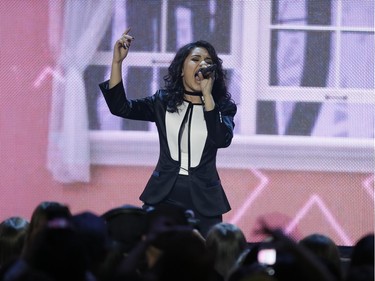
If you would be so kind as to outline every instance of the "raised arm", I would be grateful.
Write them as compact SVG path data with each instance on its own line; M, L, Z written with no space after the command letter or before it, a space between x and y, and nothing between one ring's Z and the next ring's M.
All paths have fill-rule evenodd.
M111 71L109 83L109 88L112 88L118 84L122 79L122 63L123 61L126 57L128 53L132 41L135 38L128 34L130 30L130 28L128 28L122 35L120 39L117 40L114 46L112 63L111 67Z

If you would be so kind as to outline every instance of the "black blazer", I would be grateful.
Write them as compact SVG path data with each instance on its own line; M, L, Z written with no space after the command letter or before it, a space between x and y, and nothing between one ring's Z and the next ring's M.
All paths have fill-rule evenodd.
M180 163L171 158L167 140L166 122L165 121L167 108L166 95L166 90L159 90L152 96L135 100L127 100L122 81L110 90L107 81L99 85L111 113L117 116L129 119L155 122L158 131L160 148L159 157L156 167L145 188L140 197L140 200L147 204L154 205L164 200L172 189L180 170ZM237 109L235 103L227 102L220 104L216 104L214 110L203 112L207 127L207 137L200 163L195 167L189 169L189 178L191 182L191 193L192 199L197 210L204 215L209 216L214 216L223 214L231 209L220 180L216 166L216 161L217 149L229 146L233 137L234 124L233 119Z

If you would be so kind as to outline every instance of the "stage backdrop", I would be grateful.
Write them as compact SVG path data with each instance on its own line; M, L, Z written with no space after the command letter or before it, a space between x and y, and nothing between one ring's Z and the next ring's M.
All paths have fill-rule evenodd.
M321 233L330 236L338 245L353 245L361 236L374 231L374 106L374 34L373 1L301 1L301 5L292 9L291 1L269 1L267 10L263 6L267 1L171 1L166 5L167 1L112 1L2 0L0 4L0 74L1 90L0 113L0 221L14 215L29 219L33 210L41 201L53 200L68 204L73 213L89 210L99 214L123 204L142 205L138 198L152 171L157 158L158 146L154 127L148 123L126 121L110 116L98 91L98 83L108 78L112 44L127 26L131 26L135 39L124 74L124 80L132 98L152 94L161 84L166 68L176 49L188 41L205 38L216 46L228 72L229 88L238 105L235 135L232 146L218 153L219 172L233 210L223 216L225 221L236 224L243 229L250 243L262 239L255 234L260 218L282 228L297 239L312 233ZM309 13L312 3L325 3L316 14Z

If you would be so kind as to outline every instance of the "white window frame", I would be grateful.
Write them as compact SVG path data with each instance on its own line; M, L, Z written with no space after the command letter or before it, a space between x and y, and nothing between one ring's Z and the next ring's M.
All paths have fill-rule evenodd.
M349 172L373 172L375 168L374 153L374 140L366 139L326 138L294 136L264 136L255 134L256 106L256 100L295 100L295 96L289 95L278 95L280 87L269 87L265 78L260 75L269 66L269 22L264 25L265 13L264 4L271 3L263 0L253 0L251 1L238 1L233 7L231 43L232 41L232 54L218 54L224 60L224 67L228 69L235 68L246 74L247 78L246 83L240 83L241 99L239 103L239 110L236 118L240 125L230 147L218 151L218 167L229 168L256 168L286 170ZM158 158L159 148L157 133L153 131L144 132L126 131L90 131L91 159L92 164L107 165L154 166ZM303 88L304 95L299 94L299 101L326 101L326 95L348 95L348 102L373 102L373 91L360 89L355 90ZM132 52L127 59L126 66L152 66L167 67L175 54L165 52L166 46L162 44L161 53ZM112 52L98 52L94 58L93 65L111 65ZM164 0L162 10L162 23L161 42L166 42L166 10L167 0ZM289 88L291 92L298 90L301 94L301 88ZM258 97L259 87L263 87L262 95ZM270 6L267 13L271 13ZM240 62L238 54L241 54Z

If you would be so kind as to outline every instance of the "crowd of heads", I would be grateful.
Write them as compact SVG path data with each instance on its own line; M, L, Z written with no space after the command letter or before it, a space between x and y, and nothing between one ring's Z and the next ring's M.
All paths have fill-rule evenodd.
M264 243L248 243L243 232L238 226L224 222L213 226L204 238L200 233L198 221L194 219L192 212L176 206L162 205L148 209L127 205L114 208L100 215L89 212L72 214L68 206L57 202L42 202L35 209L29 221L20 217L11 217L0 222L0 280L9 281L34 280L58 281L62 280L93 281L116 281L123 280L146 281L167 281L171 280L192 281L251 281L262 280L291 281L295 280L328 281L374 281L374 233L366 234L353 246L349 261L345 267L340 257L339 247L328 236L321 234L311 234L298 241L294 240L279 229L273 229L264 224L259 231L265 236Z

